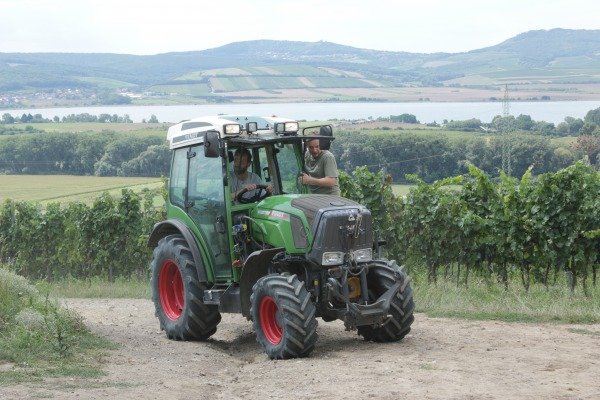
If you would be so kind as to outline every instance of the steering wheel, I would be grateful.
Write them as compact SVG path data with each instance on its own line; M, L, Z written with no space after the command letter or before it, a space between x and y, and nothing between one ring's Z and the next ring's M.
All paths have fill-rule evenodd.
M246 187L237 193L236 200L241 204L246 204L255 202L263 200L271 194L267 190L268 185L262 184L256 184L256 192L254 196L250 197L242 197L249 191Z

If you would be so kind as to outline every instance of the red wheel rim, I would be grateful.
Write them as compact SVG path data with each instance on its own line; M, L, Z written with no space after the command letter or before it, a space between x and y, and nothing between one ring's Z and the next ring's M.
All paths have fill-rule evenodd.
M265 337L271 344L276 345L280 343L283 335L283 330L278 321L279 310L273 298L269 296L262 297L260 304L260 324Z
M184 304L184 286L178 266L171 260L167 260L163 264L160 271L158 280L159 286L159 295L162 308L168 318L172 320L176 320L181 316Z

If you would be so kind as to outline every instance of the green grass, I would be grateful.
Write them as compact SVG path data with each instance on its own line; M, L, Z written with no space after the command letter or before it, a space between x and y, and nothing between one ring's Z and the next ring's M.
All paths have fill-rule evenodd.
M127 298L150 299L151 293L149 277L133 278L132 279L118 278L113 282L109 282L105 279L96 277L86 280L70 278L50 283L40 282L36 285L43 290L47 290L54 296L64 298Z
M392 184L392 190L395 196L400 197L406 196L409 192L411 188L415 188L416 186L417 185L409 184ZM462 188L461 187L460 185L449 185L445 187L451 190L455 190L458 191Z
M207 95L211 94L211 88L207 84L201 83L196 84L187 84L177 85L171 84L159 85L155 85L148 89L152 91L159 92L172 93L176 93L184 95L199 96Z
M468 288L463 286L457 287L455 283L446 282L442 281L435 285L422 284L413 284L415 291L415 303L418 312L423 312L432 317L446 317L479 320L496 320L512 322L550 322L574 324L595 324L600 323L600 287L592 288L589 296L578 293L571 297L566 285L558 284L546 290L542 285L533 285L527 293L518 282L511 282L508 292L500 285L494 283L490 284L480 280L471 279Z
M145 188L152 189L161 188L163 184L160 178L136 177L106 177L84 176L54 175L0 175L0 203L9 198L16 201L31 201L43 203L52 202L58 202L65 203L73 201L79 201L90 204L105 191L112 195L119 195L122 189L128 188L138 192Z
M105 349L115 349L116 345L107 340L95 336L89 332L81 317L71 311L60 306L58 302L27 282L25 278L18 276L0 265L0 364L7 364L10 368L0 372L0 387L5 385L44 380L46 378L61 377L97 378L104 375L99 362Z
M166 133L170 124L160 123L120 123L80 122L63 122L59 123L41 123L18 125L13 126L20 127L24 130L27 125L32 126L33 128L47 132L72 132L76 133L87 132L100 132L104 131L123 132L138 134L144 136L155 136L166 139ZM148 119L152 116L148 114Z
M399 197L406 196L409 192L411 187L416 187L416 185L398 184L393 184L392 187L393 192L395 196Z
M442 281L435 285L428 285L422 276L416 275L413 283L416 311L425 313L431 317L444 317L474 320L495 320L515 322L582 324L600 324L600 287L591 288L589 297L577 292L572 298L565 284L558 284L547 290L541 285L534 285L527 294L518 282L512 282L508 291L496 283L490 284L481 280L471 279L468 287L457 287L455 283ZM37 285L44 290L49 290L54 296L70 298L130 298L151 299L150 280L144 277L136 279L119 279L112 283L100 278L93 278L89 280L67 279L50 284L42 283ZM586 334L597 334L591 331Z

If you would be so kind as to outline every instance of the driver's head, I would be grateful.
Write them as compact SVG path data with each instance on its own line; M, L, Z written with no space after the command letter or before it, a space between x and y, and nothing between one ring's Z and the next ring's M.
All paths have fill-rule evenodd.
M321 151L320 146L320 140L318 139L311 139L306 142L306 145L310 154L315 158L316 158L320 155Z
M247 170L251 163L251 154L249 150L245 148L240 148L235 151L234 156L234 171L236 175L244 174Z

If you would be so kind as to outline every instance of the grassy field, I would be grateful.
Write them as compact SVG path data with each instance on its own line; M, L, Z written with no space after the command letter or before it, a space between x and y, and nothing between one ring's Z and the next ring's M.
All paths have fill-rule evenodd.
M90 203L105 191L118 196L123 188L130 188L137 192L145 188L153 189L161 187L163 183L160 178L137 177L106 177L84 176L52 175L0 175L0 203L9 198L16 201L33 201L42 203L55 202L65 202L78 201Z
M166 138L166 132L170 124L156 123L154 124L146 123L82 123L84 122L77 123L47 123L25 124L18 126L24 128L28 125L32 126L36 129L48 132L101 132L107 130L117 132L125 132L152 136L156 135L162 138Z
M478 320L498 320L512 322L545 322L568 323L600 323L600 287L590 289L590 297L578 292L572 297L566 285L556 285L547 290L541 285L533 285L527 293L516 283L506 291L501 285L474 279L470 282L469 287L460 286L448 281L441 281L434 285L425 283L427 279L416 275L413 283L416 311L425 313L432 317L445 317ZM149 279L144 277L130 280L119 279L114 282L108 282L100 278L95 278L86 281L71 279L54 282L52 284L40 283L42 290L51 292L52 296L70 298L151 298Z
M400 197L401 196L406 196L409 192L411 187L415 187L415 185L399 184L393 184L392 187L393 192L396 196Z
M138 192L145 188L152 189L161 188L163 184L160 178L130 177L106 177L84 176L52 175L0 175L0 203L9 198L16 201L34 201L42 203L55 202L65 203L72 201L81 201L85 203L90 203L101 194L106 191L113 195L117 195L126 187ZM405 196L414 185L400 184L392 184L392 190L396 196Z

